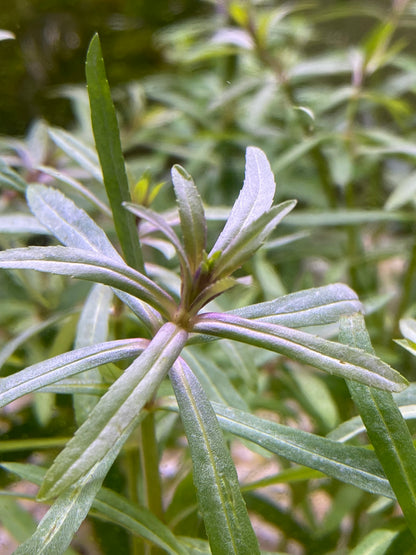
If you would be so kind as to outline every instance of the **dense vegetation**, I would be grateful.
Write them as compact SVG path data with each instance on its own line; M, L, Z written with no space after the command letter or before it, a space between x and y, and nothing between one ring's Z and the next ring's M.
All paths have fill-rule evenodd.
M0 520L21 553L189 553L388 554L416 552L416 452L414 447L416 324L415 158L416 2L403 0L386 3L325 2L284 4L255 0L199 3L193 19L182 1L182 18L154 19L145 36L151 36L154 67L133 68L128 78L109 70L111 97L104 64L115 45L103 39L104 61L97 35L88 48L85 85L61 87L59 95L71 103L71 118L34 119L24 137L1 137L0 290L2 481ZM39 515L29 502L37 497L50 510ZM143 31L132 25L129 32L140 37ZM5 33L0 45L15 42ZM125 6L124 25L132 15Z

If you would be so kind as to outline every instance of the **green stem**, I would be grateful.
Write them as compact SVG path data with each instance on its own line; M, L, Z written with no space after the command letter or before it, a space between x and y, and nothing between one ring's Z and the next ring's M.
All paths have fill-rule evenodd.
M140 458L137 449L126 450L126 471L128 487L129 498L134 504L139 504L139 487L138 480L140 472ZM131 555L145 555L146 544L141 539L135 535L131 535Z
M143 483L143 501L145 505L154 515L163 521L162 491L159 470L159 455L156 437L155 420L155 416L153 412L149 412L142 422L140 427L141 433L141 448L140 453ZM153 555L160 554L160 550L156 547L146 546L146 555Z

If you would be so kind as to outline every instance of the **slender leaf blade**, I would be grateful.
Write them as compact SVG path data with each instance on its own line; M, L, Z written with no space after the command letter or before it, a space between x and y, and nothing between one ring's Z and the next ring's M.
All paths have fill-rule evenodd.
M319 471L340 481L354 485L366 491L394 498L394 494L374 453L364 448L342 444L304 431L279 424L250 414L235 408L227 407L214 402L212 405L222 428L227 431L247 440L251 441L272 452L294 462Z
M96 344L71 351L30 366L21 371L0 379L0 408L23 395L34 392L40 389L92 368L105 364L138 356L147 346L149 340L143 339L125 339Z
M104 232L90 217L85 211L77 207L74 203L58 190L39 185L32 185L28 187L27 198L29 206L39 221L43 223L52 234L68 247L80 248L102 254L122 262L122 258L111 243ZM115 294L130 307L149 329L158 329L158 315L148 307L135 298L121 291L115 290Z
M10 213L0 215L0 233L9 234L39 234L48 235L49 233L47 229L36 219L32 216L22 213Z
M115 459L126 440L141 418L141 410L154 393L185 345L188 333L171 323L166 323L157 333L146 349L124 372L101 399L85 422L77 431L64 450L60 453L47 473L39 494L39 499L47 499L60 494L103 460Z
M191 176L179 164L172 167L172 178L175 194L177 200L184 244L188 259L191 265L192 271L195 272L201 262L206 246L206 224L204 210L199 192L195 186Z
M49 135L54 142L59 147L72 159L77 162L80 166L101 183L103 182L103 178L96 152L77 139L71 134L61 129L50 129L48 131Z
M243 186L224 227L212 249L211 254L217 251L223 251L229 244L242 230L261 216L270 209L274 196L276 187L273 174L266 156L259 148L253 147L248 147L246 153L246 161L245 178Z
M109 257L122 261L121 257L104 232L90 217L85 211L77 207L74 202L56 189L37 184L28 186L27 191L27 201L32 212L43 225L64 245L101 253Z
M183 275L189 280L191 271L185 250L174 230L166 221L163 217L152 210L147 208L146 207L131 203L124 203L124 205L128 211L139 217L147 220L155 225L157 230L165 235L165 236L173 245L177 253L182 270Z
M207 313L199 316L194 326L193 331L239 341L267 349L281 354L341 377L356 380L369 385L390 391L400 391L406 387L407 380L385 363L376 357L362 350L326 340L308 333L278 325L249 320L228 314Z
M71 276L104 284L119 289L144 301L163 314L168 315L175 310L175 304L172 298L151 280L123 263L95 252L73 248L56 246L58 247L31 247L16 249L10 249L6 251L0 252L0 268L19 269L31 269L39 271Z
M236 470L212 408L200 384L188 366L182 361L177 361L170 372L170 377L177 399L181 417L189 443L194 469L194 481L197 489L199 504L204 520L205 526L212 551L219 555L234 553L251 555L259 552L257 541L248 516L246 507L240 491Z
M113 296L111 289L101 284L98 284L93 287L88 296L85 303L78 322L75 344L75 348L80 348L101 343L106 341L108 335L109 317ZM82 424L99 400L99 396L95 395L74 395L73 399L76 421L78 425ZM87 383L92 381L98 384L102 382L101 374L98 368L94 368L82 373L78 378L80 383Z
M412 437L398 407L390 393L367 387L361 384L349 382L348 386L354 401L357 406L377 455L382 465L396 496L412 534L416 537L416 450L413 444ZM340 338L342 342L373 352L363 319L361 315L355 315L341 319Z
M159 519L146 508L132 503L128 500L115 492L106 488L102 488L93 504L94 514L100 518L114 523L125 528L128 532L132 532L142 537L163 549L168 553L172 555L188 555L187 549Z
M181 541L174 537L171 531L151 513L145 508L132 503L122 496L107 488L101 487L92 503L93 514L97 517L101 519L113 522L140 536L166 550L173 555L185 555L188 553L183 546ZM2 463L1 466L5 469L17 475L23 479L31 482L40 485L46 473L45 469L30 464L14 463Z
M295 207L297 201L286 201L274 207L269 211L263 214L240 230L238 234L233 239L232 237L224 250L218 258L213 270L213 277L218 278L228 275L241 266L259 248L281 220Z
M264 322L273 323L293 328L316 326L337 322L341 315L357 312L363 309L356 293L346 285L337 283L321 287L304 290L279 297L274 300L247 306L237 309L228 311L227 313L246 318L260 320Z
M112 211L116 230L127 263L134 268L144 272L144 267L135 219L132 214L126 214L122 206L122 202L130 200L129 188L120 139L116 115L105 70L99 38L97 33L91 41L87 54L86 69L87 86L91 109L92 126L98 154L103 173L104 182Z

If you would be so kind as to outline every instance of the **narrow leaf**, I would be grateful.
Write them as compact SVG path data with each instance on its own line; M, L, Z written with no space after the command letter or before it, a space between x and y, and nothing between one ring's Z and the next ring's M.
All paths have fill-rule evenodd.
M243 186L224 227L211 251L211 255L217 251L223 251L230 244L231 240L235 239L242 230L261 216L270 209L274 196L276 187L273 174L271 170L270 165L263 151L255 147L248 147L246 153L246 161L245 178Z
M105 476L109 469L102 461L78 482L71 490L60 495L54 502L40 522L36 530L32 536L16 549L15 555L53 555L65 553L79 527L87 516L94 499L98 492Z
M0 186L13 189L19 192L25 192L27 184L23 178L15 171L7 165L4 161L0 159Z
M129 533L133 533L153 543L172 555L188 555L188 551L166 526L152 513L146 508L132 503L128 500L120 495L106 488L102 488L93 504L94 511L94 515L101 519L112 522L126 529Z
M342 444L301 430L281 425L234 408L226 407L217 403L211 403L222 428L240 437L253 442L270 451L291 461L322 472L327 475L346 483L354 485L366 491L394 498L394 494L374 453L364 448Z
M113 246L104 232L90 217L85 211L79 208L69 199L58 190L39 185L33 185L28 187L27 197L29 206L38 219L66 246L84 249L103 254L122 262L122 258ZM133 297L121 291L115 290L115 294L128 305L149 329L158 329L158 315L148 307Z
M71 134L61 129L53 129L49 128L48 132L51 138L57 146L61 148L70 158L76 162L99 182L103 183L103 178L96 152L77 139Z
M98 208L106 214L111 216L111 211L108 206L108 205L104 203L95 195L84 185L82 183L71 176L59 171L52 167L41 165L35 168L40 171L44 174L48 175L52 177L58 181L67 185L87 199Z
M379 528L371 531L350 551L350 555L384 555L389 553L388 549L400 533L401 529L399 527L392 525L394 526L383 528Z
M185 345L188 333L168 322L157 333L145 351L131 364L110 388L93 410L90 416L78 430L65 449L58 455L46 476L39 494L39 499L46 499L59 495L103 460L114 461L120 450L141 418L141 410L145 404L154 394L165 376Z
M248 516L246 507L240 491L236 470L227 447L213 410L200 384L188 366L182 361L177 361L169 373L178 403L181 417L189 443L194 469L193 475L198 495L199 503L212 552L219 555L234 553L251 555L259 552L257 541Z
M15 234L41 234L48 235L49 233L47 229L35 218L27 214L19 213L10 213L0 215L0 233Z
M60 247L30 247L18 249L11 249L0 253L0 268L19 269L29 269L62 275L68 275L91 281L99 282L119 289L146 302L166 316L175 310L176 306L172 298L152 281L132 268L123 263L95 252L74 248Z
M356 293L346 285L339 283L321 287L304 290L279 297L272 301L260 303L229 311L227 313L250 319L257 319L264 322L273 323L293 328L305 327L321 325L337 322L340 316L360 311L362 306Z
M180 165L175 165L172 169L172 178L176 197L178 205L182 231L185 248L192 271L194 273L202 260L203 253L206 248L206 224L203 206L198 190L195 186L191 176Z
M32 212L43 225L48 228L55 237L66 246L78 248L101 253L109 257L122 261L121 257L109 240L104 232L90 217L85 211L77 207L72 200L56 189L40 185L30 185L27 189L27 201Z
M367 432L396 496L412 534L416 537L416 450L413 444L412 437L399 409L390 393L366 387L362 384L348 383L352 397L357 406L366 428ZM373 352L363 319L361 315L356 315L341 319L340 338L342 342Z
M186 555L187 551L182 546L180 542L173 536L172 532L144 507L139 507L120 495L106 488L100 488L92 502L93 515L98 518L115 523L157 545L172 555ZM29 464L13 463L3 463L2 467L11 472L15 473L23 479L40 485L46 473L44 469ZM59 499L71 497L72 493L62 495ZM65 511L67 516L72 516L69 512ZM52 522L50 529L55 530ZM85 506L85 496L82 502ZM57 517L60 512L55 511ZM68 508L64 506L64 510Z
M363 225L368 223L387 222L402 222L411 221L411 214L404 212L388 212L385 210L334 210L327 212L320 210L319 212L303 211L297 211L289 216L285 221L285 225L318 227L329 226L343 226L350 225L354 226Z
M35 323L27 328L12 339L7 342L0 351L0 370L5 362L18 348L25 344L34 336L58 322L63 321L70 316L72 312L63 312L65 313L56 314L45 320Z
M74 350L30 366L21 371L0 379L0 408L25 394L30 393L89 369L105 364L134 357L140 354L147 346L149 340L141 339L126 339L102 343Z
M86 70L88 92L90 103L93 132L103 174L106 189L114 219L114 223L121 246L127 262L133 268L144 271L144 267L135 219L132 214L126 214L122 206L122 202L130 200L129 186L123 157L116 115L105 70L99 38L96 33L91 42L87 53Z
M268 212L263 214L240 230L238 234L233 239L232 237L224 250L218 258L213 270L213 277L216 278L228 275L241 266L263 243L278 224L296 205L296 201L287 201L274 207Z
M226 405L230 405L244 410L248 408L246 401L242 397L224 371L220 369L210 357L205 356L198 350L187 347L183 352L181 356L189 366L202 386L211 401L215 401Z
M173 245L177 253L184 278L189 280L191 276L191 271L186 253L178 237L173 229L166 221L163 217L152 210L148 208L131 203L123 203L129 212L154 224L157 230L163 234Z
M78 323L74 348L78 349L106 341L108 335L109 317L113 295L111 289L101 284L97 284L91 290L84 304ZM76 421L78 425L82 424L99 400L99 396L95 395L74 395L73 399ZM95 368L82 373L78 378L80 383L87 383L93 381L99 384L102 381L99 369Z
M356 380L362 383L390 391L400 391L406 387L407 383L406 379L378 358L362 350L326 340L308 333L278 325L249 320L228 314L208 313L199 316L193 330L205 334L236 340L276 352L341 377Z

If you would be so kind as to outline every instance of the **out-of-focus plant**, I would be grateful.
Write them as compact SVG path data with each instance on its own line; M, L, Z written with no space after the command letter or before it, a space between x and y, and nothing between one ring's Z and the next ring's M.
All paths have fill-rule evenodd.
M413 220L414 186L414 42L410 31L416 23L413 1L392 2L388 8L375 3L363 7L357 3L316 3L294 2L277 6L264 1L213 3L212 17L191 21L160 31L157 40L172 70L131 85L124 90L124 110L126 155L141 171L160 168L160 180L171 162L181 159L192 174L204 174L203 192L208 203L229 202L236 191L241 165L239 153L246 144L256 144L265 151L281 181L281 194L288 198L295 196L300 204L298 210L287 218L284 224L308 234L290 254L292 263L283 267L277 275L285 291L333 280L347 280L368 303L371 310L390 304L387 312L376 314L370 319L377 345L384 345L387 336L397 334L399 318L414 299L413 275L415 251L408 241ZM402 282L398 279L408 258L409 270ZM281 260L279 253L271 251L269 259L276 263ZM355 32L355 22L362 32Z
M298 2L276 8L267 2L213 4L212 17L162 31L157 38L173 70L121 88L115 94L126 166L121 153L117 126L96 38L90 47L87 70L94 133L90 127L88 98L84 91L69 87L61 91L72 99L79 124L72 134L38 121L23 140L3 140L1 239L0 265L16 270L2 273L2 331L5 341L0 360L4 364L1 397L4 404L31 391L38 421L51 438L5 440L3 451L57 448L70 441L49 469L8 461L3 468L41 486L40 497L53 504L36 530L10 495L1 507L3 523L22 543L19 553L63 551L87 513L125 528L130 535L132 552L146 552L143 541L172 553L254 553L258 549L247 514L257 515L281 534L272 547L288 553L364 552L376 543L384 553L414 552L415 492L415 453L411 438L415 388L392 394L406 382L373 354L356 295L349 287L329 282L345 280L364 298L377 351L406 371L405 359L388 345L402 313L412 316L413 275L411 107L414 81L406 26L413 25L414 3L395 2L392 10L334 2L329 8ZM277 454L280 466L268 478L246 476L241 492L219 424L237 450L236 436L251 449L255 469ZM72 395L77 431L73 439L58 437L52 416L70 414L58 393ZM386 278L386 267L410 255L402 289ZM174 479L159 473L158 462L172 449L180 454ZM212 205L229 203L236 196L246 144L255 144L264 149L247 149L245 184L232 210ZM172 171L173 189L160 187L170 166L179 160L196 177L203 204L188 172L176 165ZM346 21L366 20L366 37L345 36ZM275 171L279 178L279 196L301 201L295 211L290 200L272 208ZM111 553L111 534L101 527L102 551ZM12 402L4 424L14 431L17 417ZM180 443L179 412L192 460ZM328 340L341 316L340 344ZM344 377L360 416L355 418L346 386L336 375ZM68 275L97 282L90 291ZM317 497L324 500L326 515L316 515ZM51 244L55 237L66 246L25 247L29 244ZM381 390L380 372L392 381ZM100 490L104 477L114 459L116 463ZM49 466L51 457L41 455L42 466ZM276 238L266 238L279 221ZM60 419L57 429L73 432ZM120 487L113 472L126 477ZM236 451L239 474L244 465ZM266 545L260 526L256 536ZM226 223L218 237L218 221ZM326 375L304 366L330 371ZM179 210L170 208L173 195ZM25 196L33 215L27 214Z

